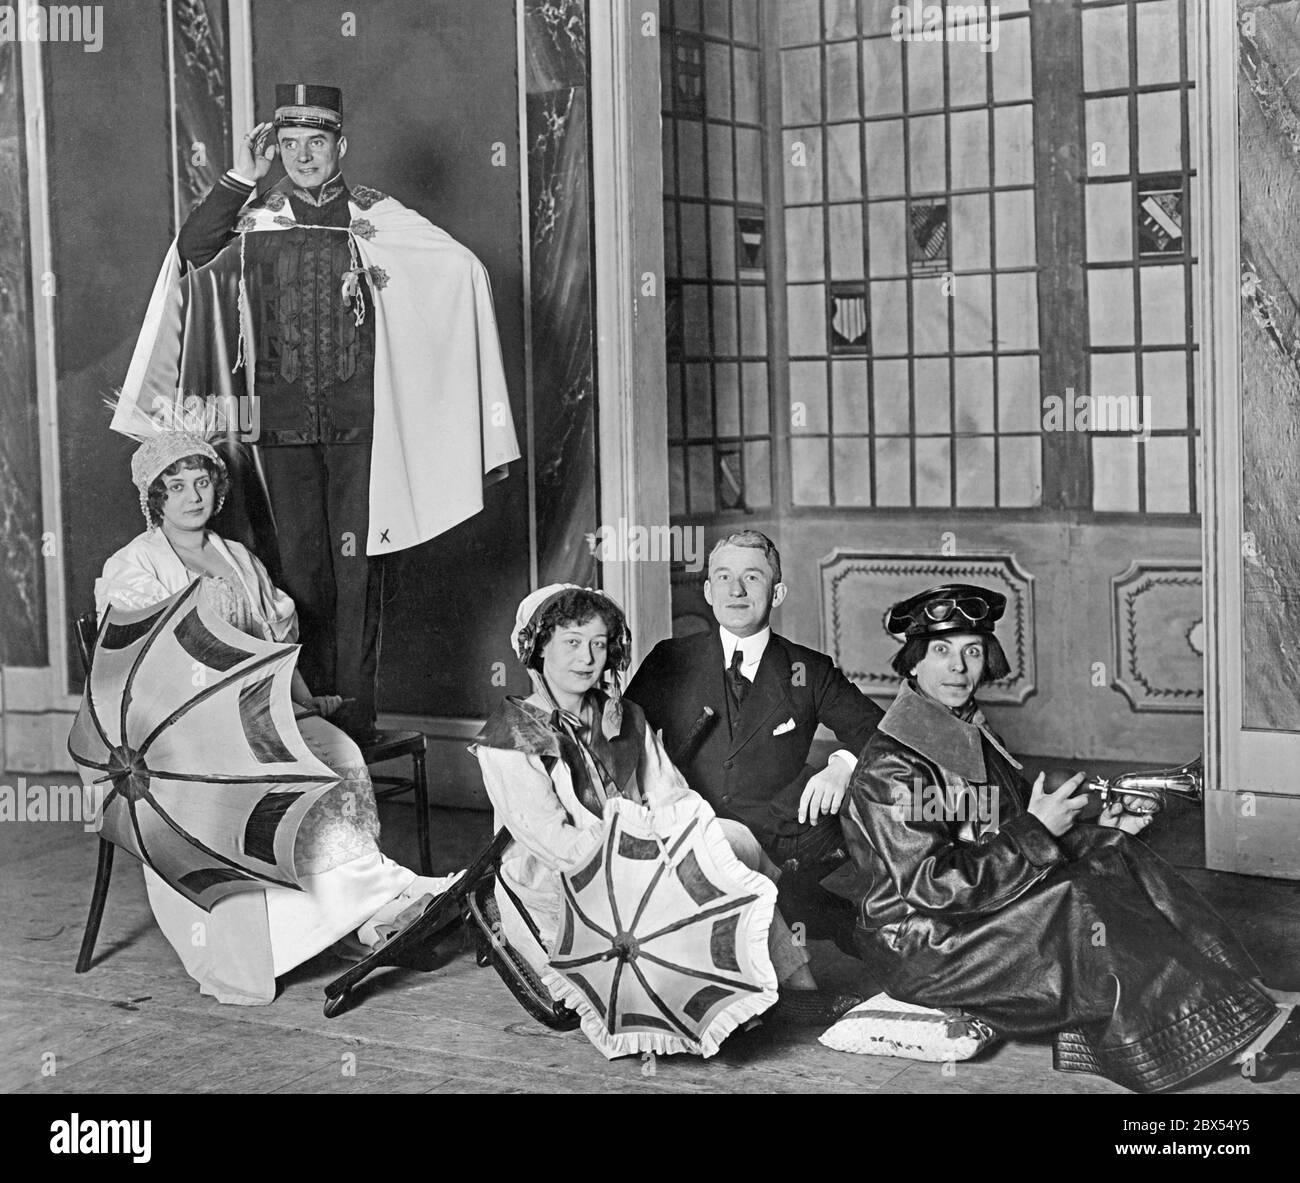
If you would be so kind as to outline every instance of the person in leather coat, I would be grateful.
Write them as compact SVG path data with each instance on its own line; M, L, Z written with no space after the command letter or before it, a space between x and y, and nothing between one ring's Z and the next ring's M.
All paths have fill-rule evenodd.
M1099 1074L1138 1092L1166 1090L1231 1057L1282 1050L1297 1038L1290 997L1264 988L1249 954L1204 900L1135 835L1147 823L1111 805L1094 825L1077 819L1087 800L1079 773L1053 793L1045 793L1042 775L1028 790L1016 761L991 731L973 697L978 687L1010 672L992 628L1006 605L1002 594L966 584L929 589L891 608L885 628L905 642L893 661L905 684L861 754L850 784L843 824L856 875L850 890L858 905L856 943L892 998L933 1008L960 1008L1006 1037L1055 1033L1055 1068Z

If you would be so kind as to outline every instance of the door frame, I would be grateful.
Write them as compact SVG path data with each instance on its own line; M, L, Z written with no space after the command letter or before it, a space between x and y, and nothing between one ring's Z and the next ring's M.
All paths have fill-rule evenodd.
M1197 198L1201 229L1201 389L1204 471L1203 547L1205 568L1206 674L1205 736L1206 774L1205 828L1207 865L1212 869L1299 879L1300 797L1291 787L1300 757L1300 733L1247 730L1242 724L1242 450L1241 239L1239 160L1239 62L1238 3L1203 3L1198 6L1200 163Z

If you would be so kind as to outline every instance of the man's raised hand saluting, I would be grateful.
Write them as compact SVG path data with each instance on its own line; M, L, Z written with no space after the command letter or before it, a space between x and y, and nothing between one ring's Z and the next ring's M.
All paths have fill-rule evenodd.
M233 171L246 178L259 181L266 176L278 151L273 123L268 121L256 125L236 146L235 150Z

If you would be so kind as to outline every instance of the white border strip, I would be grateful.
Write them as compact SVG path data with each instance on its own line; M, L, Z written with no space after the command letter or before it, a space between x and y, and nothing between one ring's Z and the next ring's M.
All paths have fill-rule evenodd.
M32 315L40 461L42 534L54 533L54 553L44 565L48 666L50 709L79 709L79 700L67 692L68 620L61 491L60 440L57 398L57 368L54 309L59 285L53 263L42 43L24 40L21 44L22 92L26 140L29 241L32 287Z

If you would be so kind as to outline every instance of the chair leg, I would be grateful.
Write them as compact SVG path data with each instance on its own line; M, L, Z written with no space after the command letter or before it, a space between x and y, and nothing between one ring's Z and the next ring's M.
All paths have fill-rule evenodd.
M414 753L414 797L417 814L417 834L421 871L423 876L432 876L432 865L426 757L426 752L422 750Z
M98 864L89 915L75 969L76 974L83 973L90 969L95 944L102 919L113 865L114 844L101 837L99 841Z

